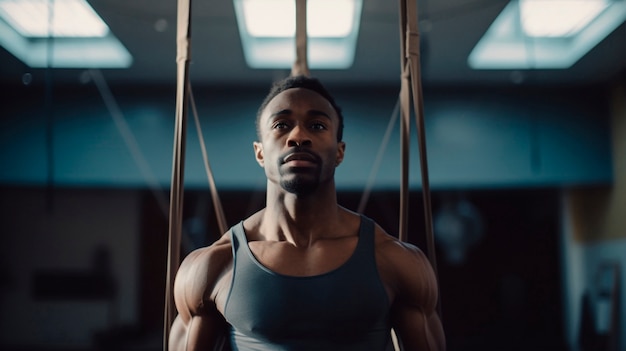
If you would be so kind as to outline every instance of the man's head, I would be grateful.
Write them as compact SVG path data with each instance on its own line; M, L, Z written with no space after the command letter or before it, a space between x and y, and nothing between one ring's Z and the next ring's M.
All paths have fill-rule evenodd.
M263 101L257 112L256 123L257 134L260 139L259 126L260 118L270 101L283 91L294 88L302 88L314 91L326 99L334 109L339 120L339 127L337 133L337 141L342 141L344 124L341 108L337 105L334 99L322 84L320 81L314 78L303 76L296 76L294 77L289 77L274 83L270 91Z
M343 161L345 144L341 139L342 120L339 109L332 98L317 80L304 77L293 77L276 84L260 108L257 118L257 131L259 139L253 145L257 162L264 168L269 182L278 186L287 192L299 195L312 195L321 187L330 186L334 189L334 178L335 168Z

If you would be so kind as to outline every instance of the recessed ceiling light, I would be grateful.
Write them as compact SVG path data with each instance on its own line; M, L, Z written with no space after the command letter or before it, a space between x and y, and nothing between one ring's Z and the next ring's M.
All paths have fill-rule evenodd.
M57 68L128 68L132 63L132 57L128 51L112 33L107 25L85 0L0 0L0 45L2 46L27 65L34 68L52 67ZM52 36L54 40L49 40Z
M88 3L84 0L0 0L0 16L18 32L23 36L28 38L47 37L104 37L109 31L108 27Z
M578 33L603 11L608 7L608 0L519 0L522 27L527 35L535 37L569 37Z
M474 69L564 69L570 67L619 26L626 18L626 1L590 0L513 0L505 7L473 49L468 58L468 65Z
M249 66L253 68L290 68L295 58L295 0L235 0L234 2L245 58ZM362 0L307 0L307 7L308 62L311 69L341 69L350 67L353 62L362 4Z
M243 12L243 19L245 23L245 28L252 37L294 37L296 25L295 16L295 0L242 0ZM307 34L311 37L345 37L350 34L355 20L355 0L308 0L307 5Z

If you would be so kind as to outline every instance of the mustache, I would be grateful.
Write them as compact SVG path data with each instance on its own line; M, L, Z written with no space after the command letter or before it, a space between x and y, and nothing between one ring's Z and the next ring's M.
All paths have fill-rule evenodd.
M284 161L289 155L296 154L306 154L311 157L312 160L316 163L321 163L321 158L318 154L311 150L300 146L297 146L290 149L281 155L279 159L281 164L285 162Z

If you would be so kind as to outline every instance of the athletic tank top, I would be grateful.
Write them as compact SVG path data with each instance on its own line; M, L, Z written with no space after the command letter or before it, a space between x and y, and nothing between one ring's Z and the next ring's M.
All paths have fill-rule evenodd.
M230 326L229 335L232 351L298 350L384 351L390 342L389 302L375 262L374 238L374 223L368 218L361 216L358 242L352 255L343 265L332 271L320 275L301 277L287 276L274 272L261 264L250 251L242 222L231 228L231 236L234 261L232 282L224 313L225 318Z

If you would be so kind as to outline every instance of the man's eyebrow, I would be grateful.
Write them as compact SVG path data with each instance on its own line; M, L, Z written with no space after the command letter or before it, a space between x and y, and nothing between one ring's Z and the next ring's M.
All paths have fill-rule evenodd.
M313 116L321 116L325 117L329 119L331 119L331 118L326 112L319 110L312 109L312 110L307 111L307 114Z
M328 113L325 112L320 110L312 109L307 111L307 115L312 116L322 116L331 119L331 118ZM269 116L269 119L284 115L288 115L292 114L292 110L288 109L284 109L273 113Z
M284 115L288 115L292 113L292 111L288 109L285 109L278 111L269 115L270 119L279 116Z

